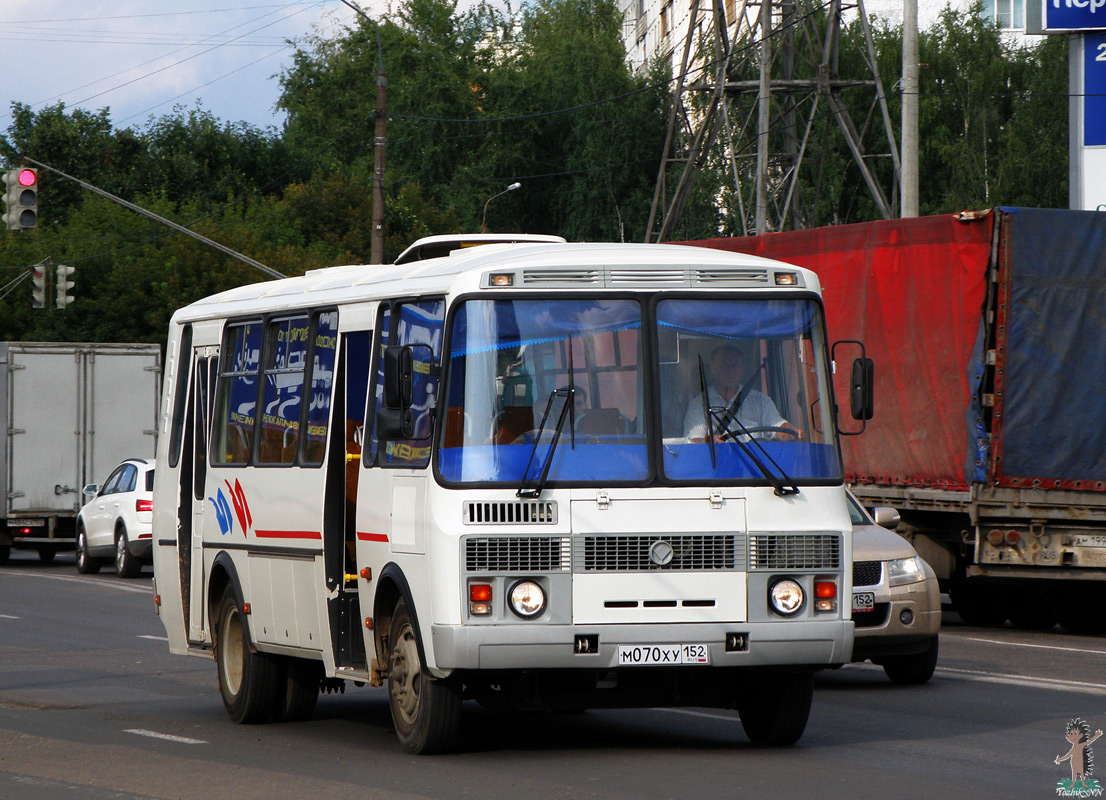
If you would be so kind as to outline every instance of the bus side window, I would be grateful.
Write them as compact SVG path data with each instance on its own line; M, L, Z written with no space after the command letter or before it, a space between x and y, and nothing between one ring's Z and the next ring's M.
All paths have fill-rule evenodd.
M251 458L254 439L262 333L262 325L259 320L228 326L221 353L218 392L211 459L211 464L248 464Z
M430 438L411 440L380 440L376 432L375 419L383 401L381 354L387 345L429 345L436 363L440 362L442 330L446 303L440 298L399 303L392 318L396 334L391 338L384 329L380 349L377 356L376 388L371 422L374 430L373 449L379 451L378 462L381 466L422 468L430 462ZM431 424L438 393L438 377L434 375L417 382L420 396L415 397L412 410L416 417L416 430L421 430Z
M303 464L308 465L321 465L325 455L332 396L335 381L338 311L330 311L317 314L314 328L311 373L309 380L309 397L304 441Z

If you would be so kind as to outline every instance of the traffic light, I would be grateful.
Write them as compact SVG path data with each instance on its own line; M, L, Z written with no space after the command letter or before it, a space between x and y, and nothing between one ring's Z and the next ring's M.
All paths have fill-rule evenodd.
M58 264L56 268L56 308L63 309L69 304L73 302L73 295L69 294L69 290L74 287L74 282L68 278L70 277L76 269L72 266L62 265Z
M7 229L17 231L37 227L38 209L37 192L38 188L37 173L34 169L26 168L11 169L4 173L5 191L4 198L6 206L4 221Z
M47 275L44 267L40 266L35 266L30 268L32 275L32 307L38 309L45 308L46 286Z

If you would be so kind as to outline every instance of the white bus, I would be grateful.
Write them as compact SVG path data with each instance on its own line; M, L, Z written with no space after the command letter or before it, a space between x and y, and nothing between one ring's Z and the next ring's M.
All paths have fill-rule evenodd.
M457 740L463 699L505 709L689 706L736 708L748 738L760 744L790 744L801 736L810 710L814 670L848 663L852 650L850 518L845 499L830 363L817 276L807 270L751 256L674 245L576 244L547 240L465 247L470 240L416 245L396 265L336 267L220 293L175 312L170 325L155 487L155 599L173 653L215 657L222 700L235 722L300 719L312 714L320 690L385 683L399 741L410 752L441 752ZM854 418L871 416L871 372L854 363ZM723 366L742 371L740 390L724 390Z

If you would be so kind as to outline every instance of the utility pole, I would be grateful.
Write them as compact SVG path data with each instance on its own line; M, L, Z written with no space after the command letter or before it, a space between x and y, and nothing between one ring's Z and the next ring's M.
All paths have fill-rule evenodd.
M919 150L918 112L919 108L918 17L917 0L904 0L903 37L902 114L901 150L902 156L901 218L919 216L918 158Z
M376 34L378 54L377 65L374 147L374 166L372 228L370 236L370 264L383 264L383 231L385 204L384 189L386 137L386 95L388 80L383 67L382 51L379 28L373 20L349 0L340 0L358 14L373 27Z

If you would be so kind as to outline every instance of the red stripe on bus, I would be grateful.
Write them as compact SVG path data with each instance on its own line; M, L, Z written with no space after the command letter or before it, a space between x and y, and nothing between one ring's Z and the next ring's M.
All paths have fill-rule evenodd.
M358 539L363 541L388 542L388 536L385 534L358 532L357 535Z
M315 531L294 531L272 530L254 530L256 537L261 538L300 539L321 539L321 532Z

